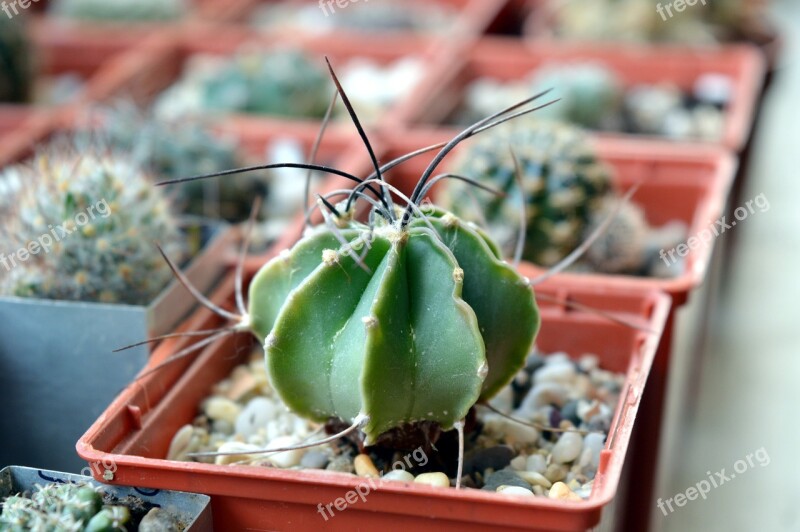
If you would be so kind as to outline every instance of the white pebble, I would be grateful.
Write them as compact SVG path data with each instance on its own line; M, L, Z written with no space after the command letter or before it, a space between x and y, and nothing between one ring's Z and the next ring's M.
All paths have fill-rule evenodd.
M550 488L552 484L544 475L536 472L526 471L521 471L517 473L518 476L533 486L539 485L545 488Z
M225 442L219 447L218 452L225 453L234 452L239 454L219 456L215 458L215 465L226 465L257 458L261 455L255 454L248 454L258 450L259 450L259 447L252 445L235 441Z
M540 454L534 454L527 457L526 471L544 474L546 467L546 461L544 456Z
M557 363L551 363L547 364L534 373L534 382L538 384L540 383L549 382L568 383L572 381L576 372L574 365L570 362L559 362Z
M418 483L438 487L449 487L450 483L449 478L444 473L438 472L433 472L429 473L423 473L417 476L414 480L415 483Z
M605 434L593 432L588 434L584 438L584 449L591 451L591 459L589 463L592 468L596 469L599 467L600 455L602 450L605 446Z
M292 467L298 465L307 449L294 449L294 450L279 452L273 455L267 457L268 461L277 467L284 468ZM300 439L295 436L282 436L271 440L267 448L282 448L294 446L300 443Z
M495 490L499 493L502 493L508 495L514 495L533 496L534 494L532 491L520 486L513 486L501 485Z
M519 455L511 460L510 464L512 468L518 471L523 471L526 469L527 461L527 457L524 455Z
M240 406L232 400L222 397L215 396L210 398L206 403L204 410L205 414L212 420L222 420L227 421L234 425L241 410Z
M567 391L561 384L553 382L547 382L534 385L529 392L528 392L517 410L525 417L532 416L539 407L552 403L562 407L567 398Z
M271 400L261 397L256 397L248 402L237 417L235 423L235 429L236 433L246 438L253 436L261 429L266 429L268 423L277 413L277 407Z
M565 432L560 437L553 448L552 453L552 460L556 463L566 463L571 462L580 456L583 444L583 440L579 433L573 432Z
M409 482L414 482L415 478L413 474L401 469L397 469L389 472L382 476L381 479L386 480L392 481Z

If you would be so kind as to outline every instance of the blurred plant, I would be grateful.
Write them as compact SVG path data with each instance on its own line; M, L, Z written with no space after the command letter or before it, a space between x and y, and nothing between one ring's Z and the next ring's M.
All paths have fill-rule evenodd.
M332 87L324 71L301 51L294 49L280 49L268 50L246 46L230 57L220 57L204 55L196 56L189 62L181 80L164 92L158 99L155 106L157 116L164 117L184 116L188 114L206 112L235 112L281 116L292 118L323 118L329 103Z
M611 171L596 156L585 135L576 128L562 124L527 119L519 119L486 133L473 144L456 163L454 173L470 177L504 191L508 197L500 198L475 192L454 181L446 184L440 201L443 207L468 220L480 222L482 214L487 230L506 250L513 246L518 228L520 191L515 180L514 152L521 168L527 229L524 258L547 267L561 260L580 243L593 211L612 189Z
M763 2L750 0L712 0L677 11L669 0L658 4L651 0L565 0L552 7L552 27L556 35L571 39L593 41L664 42L673 42L685 44L703 44L740 39L745 37L753 26L763 17Z
M98 21L170 21L182 18L187 13L187 4L185 0L54 0L51 9L56 16L72 19Z
M148 304L171 279L170 269L161 258L155 241L182 257L181 235L163 192L153 188L149 176L127 157L119 154L80 151L65 142L48 145L30 161L6 168L0 175L0 186L7 195L2 210L7 221L0 231L0 249L9 250L19 249L15 266L5 275L0 287L4 293L25 297L134 304Z
M236 138L215 133L201 118L189 117L178 119L158 119L150 113L143 112L130 102L118 102L113 106L99 109L92 115L89 131L77 137L90 148L94 145L107 145L112 149L128 153L133 161L160 179L170 179L217 172L233 167L245 166ZM233 222L246 219L254 197L267 195L269 176L253 173L242 177L235 183L231 180L219 180L212 182L189 182L177 188L176 207L186 214L219 218Z
M21 17L13 20L0 16L0 102L7 103L23 103L28 101L32 95L34 79L34 58L31 43L27 34L25 24Z

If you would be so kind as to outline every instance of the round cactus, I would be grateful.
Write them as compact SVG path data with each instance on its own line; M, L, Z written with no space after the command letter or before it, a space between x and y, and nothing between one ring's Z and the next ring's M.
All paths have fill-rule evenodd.
M618 206L621 199L611 196L602 199L598 208L591 213L586 233L593 233L609 216L613 216L615 211L620 208L607 230L596 239L586 252L586 261L593 266L596 270L608 273L626 273L635 274L639 272L647 262L647 239L649 227L641 208L632 204L625 204Z
M0 103L23 103L28 101L32 94L34 78L34 71L32 46L27 36L25 26L22 19L9 19L0 15Z
M156 103L156 112L161 116L171 116L205 112L235 112L281 116L292 118L322 118L329 104L331 85L324 72L300 50L290 48L280 49L243 48L230 58L198 56L189 65L182 80L162 94Z
M47 484L43 486L37 486L36 491L29 496L17 495L6 498L2 505L2 513L0 513L0 530L7 531L42 530L82 530L102 509L102 496L88 484ZM93 529L97 530L112 530L110 529Z
M181 235L164 194L152 187L149 176L124 156L109 154L82 154L64 146L49 146L31 161L7 168L0 175L0 186L8 195L2 209L7 222L0 231L1 248L12 254L0 257L4 272L2 286L4 292L26 297L136 304L148 304L170 280L171 274L154 243L158 241L173 253L181 255Z
M477 230L450 214L441 212L430 218L416 218L404 228L394 221L371 229L353 221L341 232L348 244L344 246L328 228L317 228L286 253L266 264L252 282L249 295L253 334L263 340L273 386L293 412L321 422L332 417L352 421L361 416L369 420L364 429L368 443L390 429L414 422L435 421L447 428L462 419L479 398L489 398L510 381L523 364L540 324L532 292L526 281L500 259ZM363 263L353 257L363 253Z
M585 135L579 129L556 123L533 121L517 121L488 133L469 148L455 165L457 173L491 184L508 194L505 199L474 193L456 181L448 182L440 197L439 203L463 218L476 221L485 219L489 233L506 249L513 245L520 217L520 191L515 180L515 167L509 146L521 165L527 230L524 257L540 265L549 266L558 262L579 245L592 213L603 197L612 191L611 174L608 168L598 160Z

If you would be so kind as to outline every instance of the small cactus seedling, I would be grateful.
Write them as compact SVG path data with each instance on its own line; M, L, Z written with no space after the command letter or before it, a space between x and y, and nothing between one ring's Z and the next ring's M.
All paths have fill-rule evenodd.
M134 304L148 304L170 280L170 270L163 262L153 242L160 241L174 253L181 253L181 235L164 193L153 189L149 175L122 155L82 153L68 146L55 143L46 147L30 161L6 168L0 175L0 187L3 191L2 215L8 220L0 230L0 246L4 250L26 250L15 257L3 256L4 272L0 284L3 292L24 297Z
M20 19L10 19L6 17L0 17L0 103L23 103L28 101L32 94L34 78L34 58L31 44L27 36L24 21Z
M513 158L507 147L512 146L521 167L523 188L522 195L526 204L525 215L527 237L523 257L543 266L551 266L561 260L578 245L582 239L593 211L599 204L600 200L612 191L611 173L607 166L598 160L585 134L573 127L558 123L531 121L513 122L479 139L455 165L456 172L495 186L510 196L519 198L520 190L515 181L515 166ZM495 196L470 195L472 191L453 181L448 183L440 200L442 205L468 220L484 220L489 232L505 250L514 243L519 211L514 207L518 202Z

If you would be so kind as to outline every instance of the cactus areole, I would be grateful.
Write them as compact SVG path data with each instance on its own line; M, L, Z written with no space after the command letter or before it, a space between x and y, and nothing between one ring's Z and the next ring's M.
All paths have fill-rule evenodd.
M299 415L319 421L335 418L350 422L362 419L367 445L388 430L411 423L433 420L447 430L463 418L474 404L499 392L523 365L540 325L539 315L529 282L498 257L496 246L478 229L441 210L429 216L419 212L405 224L387 219L370 226L339 217L336 228L321 226L313 228L290 250L285 251L260 269L249 288L249 315L251 330L264 343L268 372L273 386L287 405Z

